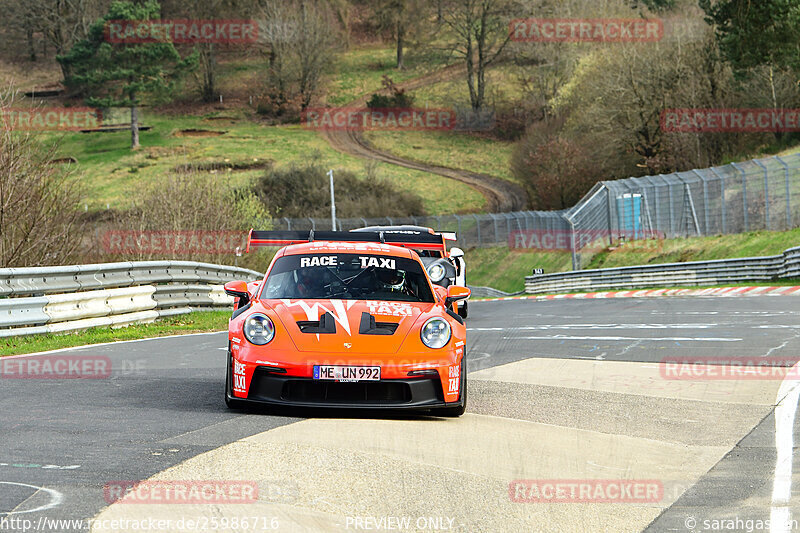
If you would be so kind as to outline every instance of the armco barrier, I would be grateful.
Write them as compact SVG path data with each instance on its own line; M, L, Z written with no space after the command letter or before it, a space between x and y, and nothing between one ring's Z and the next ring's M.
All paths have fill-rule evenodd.
M232 305L233 299L225 294L222 286L226 281L262 279L263 274L253 271L234 267L183 261L149 261L34 268L14 268L0 269L0 337L73 331L94 327L109 326L116 327L134 323L149 322L161 317L188 313L197 309L228 307Z
M538 294L558 292L588 292L615 289L630 289L690 285L714 285L745 282L766 282L774 280L800 277L800 247L787 250L781 255L761 257L665 264L575 271L545 275L525 277L526 294Z

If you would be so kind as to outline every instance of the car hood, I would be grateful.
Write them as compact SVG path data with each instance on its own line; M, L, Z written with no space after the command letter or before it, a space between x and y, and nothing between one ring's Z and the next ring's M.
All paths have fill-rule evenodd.
M356 354L396 353L409 333L418 329L414 327L420 316L429 312L435 307L435 303L422 303L350 300L283 300L269 300L265 302L277 315L299 351ZM371 315L377 323L397 324L395 331L390 334L372 334L362 332L362 322L365 313ZM335 328L335 333L316 332L317 326L314 322L320 322L320 329L330 331ZM301 326L305 328L305 332L301 330ZM327 313L328 317L321 319Z

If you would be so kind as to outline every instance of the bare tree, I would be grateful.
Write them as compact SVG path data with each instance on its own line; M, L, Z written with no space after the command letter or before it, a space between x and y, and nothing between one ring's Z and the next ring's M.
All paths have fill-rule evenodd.
M455 36L451 49L455 54L463 58L465 64L471 104L474 111L480 111L485 104L486 86L486 70L501 54L510 40L509 23L514 4L509 0L448 0L443 11L444 23L450 28Z
M25 19L26 31L32 42L34 31L42 32L46 42L54 48L56 55L64 54L78 41L86 37L90 25L105 12L111 0L43 0L33 1L21 0L22 7ZM67 65L60 64L64 78L68 78L70 73Z
M295 95L299 95L302 107L306 108L311 102L318 90L321 77L331 62L340 34L336 18L324 2L295 0L282 1L278 0L270 3L262 8L262 15L259 25L259 38L265 46L268 65L268 85L285 101L292 99Z
M410 39L414 38L420 31L426 19L426 13L429 3L424 0L381 0L375 4L375 12L379 27L390 32L395 40L396 56L396 69L404 69L405 50Z
M62 263L68 260L81 243L83 227L78 209L81 197L80 181L63 166L55 161L58 144L47 138L28 132L14 131L9 123L0 114L0 267L16 267L50 265ZM0 109L11 107L15 99L14 94L0 94Z

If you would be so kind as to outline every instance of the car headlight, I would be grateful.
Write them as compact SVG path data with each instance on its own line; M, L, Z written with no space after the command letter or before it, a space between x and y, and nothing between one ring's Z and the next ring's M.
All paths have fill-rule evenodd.
M444 266L440 263L435 263L429 267L428 272L430 278L434 283L438 283L444 278L446 274L446 270Z
M245 338L251 343L255 345L266 345L273 339L275 332L275 328L273 322L266 316L262 314L256 313L249 316L244 322L243 331Z
M420 333L422 342L429 348L438 349L444 347L449 341L451 337L451 329L449 323L443 319L438 317L434 317L425 322Z

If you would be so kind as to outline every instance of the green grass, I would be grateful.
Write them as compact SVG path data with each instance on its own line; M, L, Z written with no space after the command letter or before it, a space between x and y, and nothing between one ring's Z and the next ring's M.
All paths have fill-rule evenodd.
M645 265L773 255L777 255L789 248L800 245L800 228L783 232L760 231L741 234L662 240L636 241L599 251L586 263L588 258L584 256L584 269ZM572 270L571 253L564 251L539 251L535 250L515 251L503 246L499 248L473 249L466 252L468 283L474 286L489 286L507 292L516 292L524 289L524 277L531 274L532 268L543 268L546 274ZM781 284L776 282L764 285Z
M231 315L231 311L207 311L166 318L150 324L134 325L118 329L104 328L93 328L81 332L57 335L35 335L0 339L0 357L5 356L40 352L64 348L110 342L190 333L223 331L227 329L228 321Z
M430 164L474 171L509 180L517 181L510 169L510 159L515 144L508 142L503 142L467 134L438 131L376 131L365 133L365 138L377 149L408 159Z
M547 273L567 271L571 269L571 253L561 251L515 251L505 247L474 249L466 251L467 273L467 281L470 285L491 287L507 292L516 292L524 290L524 277L531 275L533 268L542 268Z
M140 134L142 149L134 153L129 148L129 132L110 133L64 134L61 155L77 158L76 171L82 174L88 187L87 194L89 208L128 208L134 193L144 185L156 183L171 173L175 165L229 160L234 161L271 160L277 168L296 162L303 163L316 156L325 165L335 169L350 170L361 176L365 175L363 160L333 150L319 133L299 126L265 126L234 113L231 121L210 120L206 118L189 116L167 117L146 112L143 122L153 128ZM414 170L381 163L377 165L377 174L399 188L412 191L422 197L426 211L433 215L482 211L485 207L485 198L472 188L456 181ZM244 186L264 170L217 172L222 186ZM179 132L188 129L212 130L225 133L212 137L184 137Z
M669 263L773 255L779 254L789 248L800 245L800 228L783 232L758 231L740 234L665 240L661 241L636 241L596 254L584 268L610 268L622 266Z
M423 75L444 66L444 62L431 61L421 62L413 55L407 55L405 62L405 68L401 70L395 68L396 63L395 48L382 45L365 45L351 50L339 57L335 64L333 71L325 80L328 93L326 104L332 106L342 106L359 98L374 93L382 88L382 76L387 75L397 84Z

